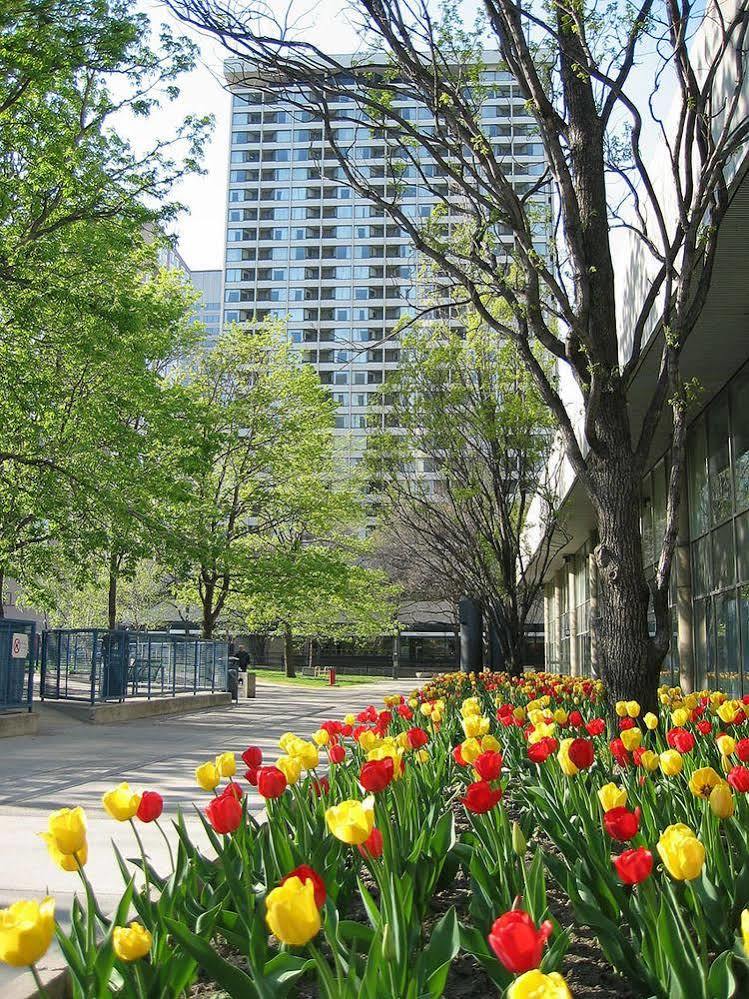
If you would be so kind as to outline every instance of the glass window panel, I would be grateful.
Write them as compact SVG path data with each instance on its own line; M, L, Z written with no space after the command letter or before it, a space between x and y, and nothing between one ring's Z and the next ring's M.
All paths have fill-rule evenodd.
M707 536L692 544L692 576L693 590L696 597L706 594L711 588L710 555L710 538Z
M653 525L652 516L652 503L649 495L644 495L642 502L641 525L643 560L646 566L652 564L654 560ZM643 490L649 493L650 489L650 475L645 479Z
M734 477L737 511L749 507L749 367L735 379L731 392L731 413L733 437L734 469Z
M749 586L739 587L738 594L738 602L740 622L742 654L741 662L742 664L742 695L746 692L743 681L743 677L749 675Z
M712 407L708 414L708 449L711 517L713 525L721 523L733 512L729 444L729 420L727 399L725 397Z
M706 633L706 685L712 690L717 684L716 653L715 605L714 601L709 597L705 603Z
M705 533L708 527L708 490L706 464L706 449L704 419L700 419L695 426L689 436L688 449L688 473L690 516L690 537L695 538Z
M736 534L738 565L738 579L741 581L749 581L749 511L736 518Z
M705 688L706 680L707 652L706 645L706 621L705 600L696 600L694 604L693 617L693 640L695 675L695 684L697 689Z
M735 593L731 592L715 598L715 623L717 680L718 686L730 697L740 697L739 646L739 627Z
M730 521L713 532L713 554L714 588L721 589L734 584L736 580L734 557L733 523Z
M652 494L653 520L654 561L658 558L665 531L666 511L666 472L665 461L661 460L655 467L653 471L653 489Z

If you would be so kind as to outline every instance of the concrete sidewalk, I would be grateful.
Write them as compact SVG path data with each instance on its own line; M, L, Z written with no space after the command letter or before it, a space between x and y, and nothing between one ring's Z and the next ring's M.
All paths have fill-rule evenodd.
M43 706L38 735L4 739L0 747L0 908L20 898L54 896L61 921L69 912L74 892L80 892L79 876L61 871L52 863L42 840L36 834L46 828L48 813L62 807L84 806L88 820L89 859L86 869L105 912L113 908L125 888L110 845L114 840L125 857L136 857L137 847L130 826L110 820L101 806L101 795L125 779L138 791L151 789L163 794L165 805L162 828L171 827L170 818L181 808L197 844L206 842L192 804L205 805L207 797L194 783L194 768L224 750L240 753L249 745L260 745L269 763L278 756L277 738L288 729L308 737L326 718L340 718L373 702L379 708L386 693L410 693L419 681L386 681L346 688L309 688L258 681L257 698L230 707L171 718L142 720L110 726L91 726ZM157 828L140 826L145 848L156 869L169 870L168 852ZM0 969L0 993L4 998L31 979L30 975ZM252 790L248 804L255 813L263 810L263 800Z

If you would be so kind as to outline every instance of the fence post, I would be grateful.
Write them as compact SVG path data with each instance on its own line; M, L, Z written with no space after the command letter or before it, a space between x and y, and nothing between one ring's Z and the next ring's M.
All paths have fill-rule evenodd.
M211 688L212 694L215 690L215 677L216 655L216 646L215 641L212 646L212 673Z
M176 643L173 637L170 643L170 659L172 666L172 696L176 697Z
M93 649L92 654L91 677L90 702L92 705L95 703L96 687L97 649L98 639L98 629L93 629Z
M151 700L152 671L151 656L151 636L149 632L148 635L147 652L148 688L147 699Z
M33 684L36 662L36 642L35 644L36 632L35 626L32 622L31 627L31 632L29 638L29 650L27 659L28 671L28 688L27 697L28 711L32 712L33 688Z
M47 640L48 631L43 631L41 638L40 661L40 700L44 700L45 685L46 679Z
M193 692L194 696L197 692L198 672L199 640L195 640L194 647L194 677Z

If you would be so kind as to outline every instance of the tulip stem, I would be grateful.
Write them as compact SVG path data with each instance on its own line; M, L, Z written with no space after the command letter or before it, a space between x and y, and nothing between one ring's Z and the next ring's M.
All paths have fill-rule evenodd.
M41 978L34 964L31 964L29 967L35 982L39 996L43 997L43 999L48 999L48 993L42 982Z
M167 836L163 828L156 818L155 824L164 840L168 851L172 872L175 872L175 864L172 849Z
M129 822L133 830L140 852L143 868L143 873L145 880L146 894L150 902L151 892L151 888L147 861L143 843L134 821L131 817Z

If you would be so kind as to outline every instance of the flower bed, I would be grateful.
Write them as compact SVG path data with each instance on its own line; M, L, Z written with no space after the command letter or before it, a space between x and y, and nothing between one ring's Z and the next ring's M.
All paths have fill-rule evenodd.
M618 723L608 732L597 683L538 673L513 680L502 674L440 676L407 699L396 695L343 720L329 720L308 740L287 732L279 741L281 753L272 763L256 747L224 753L195 771L207 802L199 814L215 855L204 855L192 843L181 815L174 821L178 839L170 871L154 871L142 849L137 824L160 821L162 801L153 791L139 795L123 784L104 795L103 806L114 820L131 823L141 852L142 885L118 853L126 890L112 919L101 913L86 875L86 819L80 808L52 814L45 836L53 861L83 880L88 905L74 904L71 932L56 931L78 996L118 995L160 997L186 995L199 977L235 997L325 996L329 999L416 999L449 995L456 969L469 963L479 988L516 999L563 999L569 995L567 949L580 932L595 935L601 956L621 980L621 994L674 999L722 999L749 994L749 724L746 705L715 692L690 695L662 688L660 715L641 715L636 702L617 704ZM51 901L19 903L0 913L0 959L15 965L35 964L55 934ZM259 825L246 808L248 784L266 800L268 821Z

